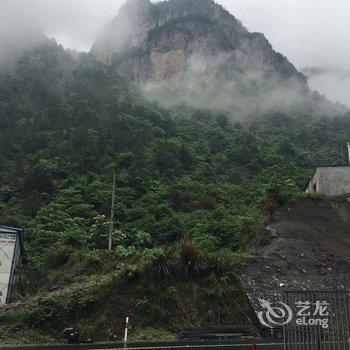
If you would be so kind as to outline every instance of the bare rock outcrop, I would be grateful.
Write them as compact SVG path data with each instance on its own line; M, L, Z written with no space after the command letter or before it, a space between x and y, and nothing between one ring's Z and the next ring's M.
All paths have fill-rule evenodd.
M107 26L92 48L92 52L101 60L113 64L120 73L133 80L142 81L149 79L163 80L186 75L210 83L213 76L239 79L246 81L250 78L255 81L261 78L274 74L277 79L293 79L306 88L306 80L285 57L275 52L263 34L257 33L249 33L236 18L222 7L211 0L172 0L154 4L147 0L128 0L119 13Z

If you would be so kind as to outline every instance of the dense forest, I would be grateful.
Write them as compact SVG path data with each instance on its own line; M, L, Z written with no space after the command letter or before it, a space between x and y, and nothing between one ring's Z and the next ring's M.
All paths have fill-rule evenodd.
M102 340L120 336L125 314L131 316L133 339L150 339L155 331L165 339L173 337L183 324L249 323L248 311L237 279L244 260L246 244L258 230L265 219L290 200L303 195L303 187L316 165L342 163L341 146L348 141L350 133L350 116L315 116L274 111L239 122L206 110L195 110L185 106L168 109L145 99L140 91L87 54L74 57L54 42L47 42L42 46L27 53L11 67L0 71L0 224L25 228L23 237L27 258L20 272L20 284L14 299L23 304L20 308L0 313L0 340L49 341L60 339L63 327L73 324L86 339ZM112 252L107 251L112 178L115 170L117 178L114 248Z

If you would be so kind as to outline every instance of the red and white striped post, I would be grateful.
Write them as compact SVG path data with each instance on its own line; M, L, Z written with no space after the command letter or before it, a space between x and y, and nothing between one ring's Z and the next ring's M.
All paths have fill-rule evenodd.
M126 346L128 334L128 329L129 317L126 317L125 329L124 340L124 346Z

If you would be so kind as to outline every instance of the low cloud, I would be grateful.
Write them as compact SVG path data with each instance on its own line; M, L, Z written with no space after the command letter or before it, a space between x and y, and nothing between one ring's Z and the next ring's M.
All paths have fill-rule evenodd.
M325 68L307 68L303 70L305 74L309 77L309 84L311 88L318 91L322 94L326 95L330 99L335 102L339 102L350 106L350 72L344 71L344 70Z

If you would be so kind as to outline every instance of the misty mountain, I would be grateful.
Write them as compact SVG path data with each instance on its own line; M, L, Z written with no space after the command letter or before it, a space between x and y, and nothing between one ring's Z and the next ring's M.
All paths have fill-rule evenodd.
M153 79L160 80L166 80L186 74L195 79L207 85L215 78L221 78L225 77L247 82L274 75L275 78L282 80L288 79L293 80L306 88L306 80L285 57L273 51L272 47L263 35L258 33L249 33L236 18L229 14L224 8L210 0L175 0L154 4L147 0L129 0L121 9L118 15L107 27L101 38L93 45L92 51L100 59L115 65L120 72L134 80L141 81Z
M348 141L350 133L350 115L320 118L307 114L272 113L243 122L230 122L224 115L187 108L168 110L146 100L110 67L98 62L90 55L81 54L76 60L60 46L53 42L28 51L9 70L0 73L0 223L25 228L24 241L27 259L21 270L18 294L13 295L13 302L0 309L0 343L63 343L62 328L69 325L81 334L81 341L107 341L113 331L118 339L123 336L124 314L134 315L130 340L150 339L149 326L160 340L175 339L182 325L189 323L195 326L250 324L250 308L239 281L244 263L245 247L269 215L292 199L303 195L297 184L313 175L315 164L341 163L340 146ZM106 252L111 198L111 177L114 169L116 174L116 227L113 252Z
M149 2L129 2L124 8L123 28L133 21L125 32L112 32L105 45L120 45L117 53L104 56L96 51L98 61L90 54L74 54L46 37L39 45L30 40L11 57L11 70L0 69L0 220L5 225L25 228L23 240L27 258L21 269L17 292L11 296L10 304L0 308L0 343L63 343L62 329L68 325L80 333L82 342L121 339L124 331L124 314L133 315L129 340L149 340L156 334L158 340L175 339L184 325L203 326L251 324L251 310L240 281L245 262L245 247L268 217L291 200L304 195L298 186L312 175L316 164L342 163L341 146L347 143L350 133L350 114L320 118L306 111L313 104L330 109L334 106L319 94L311 92L304 77L286 60L273 51L262 35L249 34L239 22L214 2L204 1L172 1L149 6ZM168 109L148 101L129 81L140 83L151 94L151 85L171 103L171 91L176 91L175 101L193 98L193 105L207 106L228 111L227 115L209 110L184 108ZM303 113L276 112L253 116L243 122L229 120L229 116L271 105L272 94L278 101L286 101L293 93L301 100L300 108L306 106ZM120 54L133 52L132 42L139 51L150 32L137 31L144 19L144 13L162 18L157 27L151 52L141 51L138 59L127 58L123 66ZM185 55L173 75L157 76L157 65L147 66L147 57L170 63L177 53ZM112 253L107 250L113 170L116 175L116 195L114 245ZM269 71L263 53L280 59ZM240 50L247 53L241 56L241 69L235 66L233 59ZM217 20L204 31L204 15ZM179 22L167 25L170 13L179 14ZM262 63L256 74L247 75L257 64L260 51ZM227 33L227 47L219 43L222 33ZM150 76L138 76L136 72L146 72L149 67L153 69ZM122 67L132 67L135 75L123 73ZM198 61L208 65L204 74L195 73L203 67ZM230 40L237 40L237 49L232 48ZM190 4L194 5L198 15L192 14Z
M335 114L345 111L343 106L332 104L324 97L318 94L313 94L308 85L306 77L293 66L286 57L275 51L262 33L251 33L231 14L212 0L175 0L153 3L149 0L128 0L119 13L108 25L92 47L91 51L99 60L112 66L120 74L141 85L149 96L167 105L186 103L196 107L203 107L220 110L230 115L239 116L274 109L299 109L320 113Z

